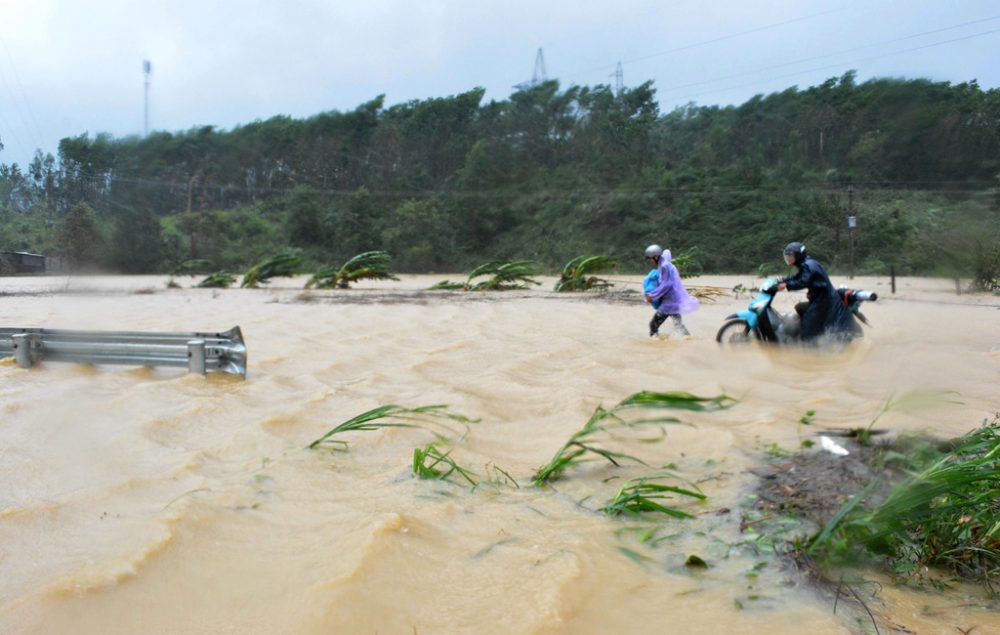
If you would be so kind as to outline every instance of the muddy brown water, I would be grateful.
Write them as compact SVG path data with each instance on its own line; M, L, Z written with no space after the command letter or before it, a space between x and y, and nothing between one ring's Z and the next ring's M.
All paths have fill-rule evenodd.
M167 369L104 368L52 364L26 370L0 360L0 633L135 633L855 633L862 627L806 586L792 584L773 560L742 543L738 515L768 448L794 449L814 432L797 424L806 410L815 410L815 428L867 426L888 399L922 394L883 414L878 427L950 435L963 434L1000 409L1000 298L955 294L951 280L903 279L894 297L883 278L851 281L884 296L866 311L873 325L865 341L831 355L776 349L720 350L713 338L725 315L748 305L748 296L723 295L684 320L693 336L647 338L649 311L637 294L639 277L618 277L615 293L602 297L564 297L551 293L552 278L529 292L478 294L424 292L443 276L413 276L345 291L302 291L303 278L280 280L264 290L215 290L166 288L164 277L0 278L0 324L5 326L160 331L243 329L250 357L247 381L224 375L194 376ZM649 471L639 465L616 468L596 462L571 471L551 489L533 489L529 479L602 403L606 407L641 389L737 397L736 407L708 415L681 414L687 425L670 427L660 443L619 439L616 446L699 484L708 500L675 503L698 517L692 521L618 521L595 511L628 478ZM386 430L350 435L348 453L305 451L303 446L343 420L387 402L411 406L442 403L480 420L451 455L481 475L496 465L522 486L469 489L411 477L412 449L433 440L421 430ZM886 584L870 604L888 621L924 634L977 626L977 633L1000 632L1000 618L971 587L941 595ZM694 278L689 285L753 286L752 276ZM683 565L689 555L702 556L710 568L692 571ZM637 540L640 532L656 529L656 546ZM776 303L788 311L798 296L784 294Z

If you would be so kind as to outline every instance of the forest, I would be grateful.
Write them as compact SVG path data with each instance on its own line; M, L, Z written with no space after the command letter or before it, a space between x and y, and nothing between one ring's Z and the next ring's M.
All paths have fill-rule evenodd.
M503 101L485 101L485 90L388 106L381 95L349 112L329 111L302 120L279 115L222 131L212 126L120 138L87 132L60 140L56 156L38 151L28 166L0 162L0 251L26 251L56 256L71 270L131 273L169 272L185 261L207 261L211 270L241 271L265 256L296 249L306 271L338 263L367 250L389 251L394 269L401 272L464 271L491 259L532 260L543 271L554 272L575 256L597 254L618 259L624 272L642 269L642 248L654 241L690 256L690 273L765 273L782 269L781 246L799 239L833 272L971 277L1000 268L1000 91L969 83L887 78L858 82L850 72L815 86L757 96L738 106L689 105L661 113L652 82L615 92L608 85L563 87L554 79L516 92Z

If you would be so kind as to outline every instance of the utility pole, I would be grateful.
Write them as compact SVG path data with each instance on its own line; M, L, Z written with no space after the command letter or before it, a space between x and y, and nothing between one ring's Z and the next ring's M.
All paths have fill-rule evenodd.
M847 190L848 194L848 213L849 249L849 278L854 279L854 235L857 225L857 219L854 208L854 195L855 191L853 185L849 185Z
M143 60L144 84L144 136L148 136L149 128L149 91L151 68L151 63L147 60Z

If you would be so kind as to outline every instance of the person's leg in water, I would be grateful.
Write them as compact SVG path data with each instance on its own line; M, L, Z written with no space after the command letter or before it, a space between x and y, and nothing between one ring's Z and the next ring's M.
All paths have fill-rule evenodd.
M673 326L676 332L685 337L690 336L690 332L686 328L682 321L682 317L679 315L669 315L673 323Z
M650 337L657 336L660 327L666 320L669 316L671 320L675 331L682 336L690 336L690 332L686 329L681 316L677 314L671 315L656 313L650 323Z
M652 337L656 336L660 327L667 318L669 316L656 312L653 317L649 324L650 331L649 336Z

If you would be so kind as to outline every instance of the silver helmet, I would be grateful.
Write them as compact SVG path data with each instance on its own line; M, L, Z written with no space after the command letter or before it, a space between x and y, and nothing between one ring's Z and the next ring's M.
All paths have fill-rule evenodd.
M663 252L663 248L656 244L652 244L645 249L645 257L650 258L659 259Z

